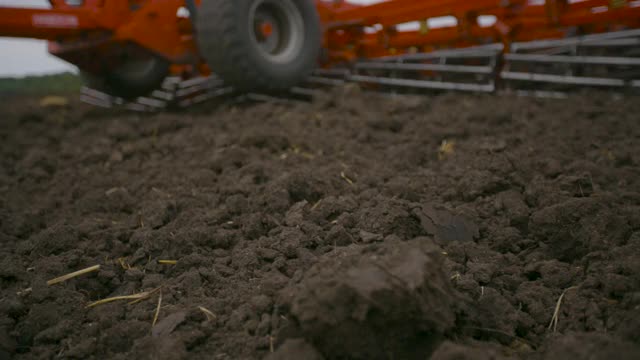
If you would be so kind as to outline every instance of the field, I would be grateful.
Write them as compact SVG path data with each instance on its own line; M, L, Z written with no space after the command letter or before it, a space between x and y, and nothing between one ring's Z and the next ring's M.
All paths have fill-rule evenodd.
M21 78L0 78L0 95L5 96L9 95L13 96L20 95L45 95L53 93L60 94L75 94L79 92L81 87L81 80L79 76L71 73L63 73L59 74L38 76L33 76Z
M92 108L72 100L69 107L42 108L36 96L16 96L0 105L0 359L429 359L640 359L640 100L603 93L576 94L565 100L450 94L426 97L371 95L347 86L305 104L215 103L180 112L149 115ZM87 268L92 271L47 285L50 280Z

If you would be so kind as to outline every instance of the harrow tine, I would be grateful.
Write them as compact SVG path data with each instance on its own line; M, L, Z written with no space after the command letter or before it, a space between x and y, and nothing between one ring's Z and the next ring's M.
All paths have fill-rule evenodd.
M523 54L506 54L504 57L505 60L510 61L536 62L549 63L586 64L601 65L617 65L640 66L640 58L620 57L594 56L577 56L555 55Z
M176 77L167 78L162 85L160 89L153 91L148 97L140 97L131 102L126 102L122 99L103 93L94 89L86 88L82 89L81 101L94 105L105 107L121 106L126 109L134 111L145 112L153 112L162 110L174 106L183 108L206 101L210 99L232 93L233 89L229 87L224 87L222 80L214 76L208 77L200 77L183 81Z
M443 57L448 58L479 58L491 56L495 56L504 50L504 44L488 44L490 45L477 46L458 49L438 50L426 53L408 54L389 56L378 58L379 61L420 61L441 58Z
M140 97L136 99L136 103L143 105L153 108L161 109L165 108L167 104L164 101L151 98L147 97Z
M110 108L113 106L109 103L103 102L89 96L85 95L81 95L80 98L81 101L90 105L91 105L104 108Z
M103 93L93 89L86 87L81 87L80 98L81 101L91 105L105 108L109 108L113 107L114 103L113 99L109 96Z
M355 64L355 69L384 70L418 71L430 71L447 72L462 73L485 74L490 74L494 72L494 68L490 66L478 66L456 65L434 64L410 63L391 63L369 62L364 62Z
M515 95L521 97L530 97L546 99L566 99L570 96L564 92L555 91L551 91L535 90L531 91L525 90L516 90Z
M190 98L187 98L178 102L178 106L183 108L204 102L208 100L230 94L234 92L233 88L229 87L221 88L194 96Z
M618 40L621 38L640 36L640 29L632 29L634 30L629 30L582 36L558 40L543 40L524 42L516 42L511 45L511 52L517 52L523 50L533 50L543 48L558 47L580 45L591 43L597 43L612 40Z
M163 100L168 102L172 101L175 97L174 95L166 91L162 90L156 90L151 93L151 95L152 97Z
M626 39L620 39L604 40L600 40L584 43L580 46L587 47L619 47L632 46L636 46L640 45L640 39L636 38L630 38Z
M492 92L496 89L494 84L484 84L462 83L421 80L378 77L372 76L352 75L349 80L356 82L393 86L414 88L423 89L454 90L472 92Z
M536 82L550 83L576 85L620 87L625 86L625 80L608 78L586 77L569 76L546 74L529 73L504 71L500 74L502 79Z
M199 77L180 82L179 85L180 88L187 88L191 87L204 85L209 86L215 86L222 85L222 80L213 75L208 77Z

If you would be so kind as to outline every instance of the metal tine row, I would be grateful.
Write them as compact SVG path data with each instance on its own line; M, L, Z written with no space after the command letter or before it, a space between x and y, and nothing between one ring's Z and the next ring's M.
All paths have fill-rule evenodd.
M461 49L443 50L426 53L407 54L385 57L372 61L364 61L355 63L351 69L319 69L307 81L313 84L326 85L341 85L347 82L354 82L379 85L395 88L403 88L464 91L475 92L492 92L496 90L494 79L496 68L497 59L503 48L503 44L492 44ZM484 65L451 64L450 61L463 62L469 59L484 61ZM442 74L456 74L467 78L452 80L444 80ZM437 75L430 78L420 78L420 72L432 72ZM395 76L401 73L417 74L411 78ZM389 76L378 74L381 72L391 72Z
M437 81L405 79L369 76L355 75L349 79L356 82L375 84L399 87L403 87L421 89L448 90L452 90L474 92L492 92L496 89L494 83L484 84L462 83Z
M639 36L640 36L640 29L635 29L631 30L627 30L580 36L557 40L541 40L513 43L510 47L510 52L516 52L546 48L568 47L588 45L616 44L616 41L620 42L624 45L633 45L637 43L632 39Z
M109 95L97 90L86 87L82 87L80 100L91 105L105 108L120 107L130 110L142 112L156 112L173 106L182 107L186 107L232 93L233 89L224 86L223 81L215 76L208 77L200 77L183 81L177 77L170 77L165 80L160 89L156 90L146 97L139 97L132 101L126 101L121 98Z
M383 62L379 63L371 62L367 62L363 63L358 63L355 65L355 69L360 70L364 70L368 69L373 70L386 70L409 71L426 71L449 72L481 74L492 74L495 69L491 66L478 66L456 65L435 64L417 63L387 63Z
M81 92L81 101L96 106L106 108L119 107L129 110L140 112L157 112L170 107L185 108L218 97L232 95L236 92L232 87L224 86L223 81L214 75L206 78L202 77L183 81L174 77L167 78L160 89L156 90L147 97L140 97L130 102L121 99L90 88L84 87ZM270 96L258 94L246 94L244 98L255 101L290 102L299 102L294 97L311 98L319 92L314 88L293 87L288 95L292 98L285 96Z
M634 78L640 75L640 71L616 76L589 73L585 70L577 76L570 66L595 66L617 68L635 68L640 70L640 57L615 55L579 55L579 50L583 48L594 50L616 48L637 49L640 44L640 30L628 30L557 40L545 40L512 44L509 53L502 55L503 44L492 44L461 49L443 50L426 53L409 54L386 57L376 60L356 63L349 69L319 69L308 79L309 83L321 85L341 85L347 82L357 82L380 85L395 88L434 89L479 92L494 92L502 89L514 89L523 84L531 83L563 87L572 86L586 86L622 88L640 88L640 79ZM542 89L532 90L525 87L515 93L537 96L559 98L559 92ZM433 72L440 75L429 79L420 78L420 72ZM458 74L456 81L445 81L445 75L450 73ZM417 76L410 78L400 76L414 71ZM469 59L475 61L469 65L465 65ZM477 61L484 61L484 65L478 65ZM472 78L459 78L466 74ZM518 67L525 68L521 71L516 71ZM545 71L545 67L552 68Z
M515 86L509 82L516 81L522 83L535 83L550 86L574 85L619 88L638 88L638 80L632 77L640 76L640 57L624 56L625 50L638 49L640 42L640 29L630 30L582 36L558 40L544 40L511 44L510 53L504 55L504 67L500 75L501 79L507 81L509 86ZM634 71L615 74L616 69L637 69ZM596 51L605 52L605 56L601 54L594 55L590 54L584 55L585 52L590 53ZM592 71L596 66L600 71L596 73ZM611 51L615 51L614 56L609 55ZM513 69L518 67L522 70L517 71Z
M503 51L505 45L498 43L470 47L457 49L452 49L438 50L426 53L406 54L382 57L374 61L397 61L420 61L443 58L449 58L453 57L458 58L479 58L498 55Z
M233 93L234 92L233 88L229 87L221 87L214 90L209 91L193 96L186 97L178 103L179 108L184 108L201 103L205 102L214 98L225 96Z

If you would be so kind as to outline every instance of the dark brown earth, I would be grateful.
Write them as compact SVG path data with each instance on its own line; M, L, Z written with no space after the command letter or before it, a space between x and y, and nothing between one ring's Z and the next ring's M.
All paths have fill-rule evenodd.
M31 359L428 359L639 359L640 353L640 102L637 97L617 98L605 93L590 93L559 100L453 94L422 98L373 96L346 87L308 104L211 104L189 112L146 115L95 109L78 104L62 109L43 108L32 98L3 98L0 113L0 358ZM92 301L160 289L136 304L119 301L87 308ZM49 287L46 280L98 264L101 270ZM161 293L162 301L156 325L151 327ZM160 264L158 260L176 260L177 264Z

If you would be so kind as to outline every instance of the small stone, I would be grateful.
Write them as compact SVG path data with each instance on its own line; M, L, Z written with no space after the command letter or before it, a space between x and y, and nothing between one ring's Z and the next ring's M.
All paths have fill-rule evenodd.
M362 230L361 230L359 234L363 242L366 243L378 242L383 240L383 236L379 234L372 233Z

